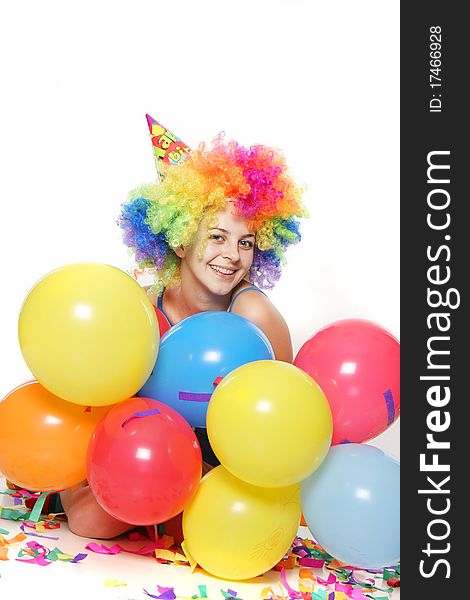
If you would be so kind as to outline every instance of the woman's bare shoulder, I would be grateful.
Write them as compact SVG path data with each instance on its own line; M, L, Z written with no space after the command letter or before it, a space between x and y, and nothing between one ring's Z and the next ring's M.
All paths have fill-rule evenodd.
M293 357L292 352L292 344L289 330L285 320L279 311L266 295L255 289L249 290L245 287L246 291L236 298L231 311L248 319L256 325L263 331L270 341L274 351L276 359L288 362L292 362Z
M154 295L155 294L150 293L151 285L145 285L147 286L142 286L143 289L146 293L148 297L154 306L157 306L158 302L158 296Z

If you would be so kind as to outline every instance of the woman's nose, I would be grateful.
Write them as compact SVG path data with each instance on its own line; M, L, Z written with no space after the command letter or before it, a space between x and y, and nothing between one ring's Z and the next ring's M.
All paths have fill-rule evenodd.
M226 258L232 261L238 261L239 257L239 248L238 243L227 243L223 253L224 258Z

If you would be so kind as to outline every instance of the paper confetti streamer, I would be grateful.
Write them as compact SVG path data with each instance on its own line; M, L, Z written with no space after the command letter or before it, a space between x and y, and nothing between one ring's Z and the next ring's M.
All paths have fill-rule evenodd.
M10 546L14 544L22 541L26 539L26 535L22 532L14 536L13 538L9 539L4 538L3 535L0 535L0 546Z
M40 538L55 540L59 540L59 537L55 537L46 535L38 534L25 531L25 526L24 524L20 526L20 529L26 534L24 535L32 536ZM44 528L41 529L44 530Z
M120 582L114 579L109 578L104 580L104 585L107 587L112 587L127 586L127 583L125 582Z
M30 541L18 554L17 561L26 563L35 564L42 566L47 566L58 560L72 563L76 563L84 559L88 555L84 554L78 554L74 557L73 555L67 554L57 547L51 550L35 541ZM24 557L31 557L29 558L22 558Z
M122 549L120 545L116 544L111 547L109 547L103 544L100 544L93 542L86 545L85 548L90 550L96 553L112 555L120 553Z
M0 507L0 517L7 520L14 520L16 521L20 520L29 519L30 511L21 510L17 507ZM25 507L20 507L23 508Z
M164 549L160 549L156 548L155 551L155 557L160 560L167 562L176 563L183 563L187 564L189 562L186 556L176 551L168 550Z
M174 592L174 588L166 587L162 587L157 584L158 595L151 594L151 593L144 589L143 590L145 594L153 598L160 600L176 600L176 595Z
M185 540L182 541L181 547L190 565L191 570L191 574L195 569L197 565L197 561L193 558L187 546L187 544Z
M198 588L198 594L192 596L192 599L207 599L207 589L206 585L199 585Z

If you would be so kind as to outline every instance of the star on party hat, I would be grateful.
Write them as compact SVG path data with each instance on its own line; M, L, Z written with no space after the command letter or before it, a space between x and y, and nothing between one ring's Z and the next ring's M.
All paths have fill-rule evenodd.
M187 145L148 114L146 114L147 121L150 133L159 179L161 180L162 174L160 167L161 163L173 164L177 164L189 157L191 150Z

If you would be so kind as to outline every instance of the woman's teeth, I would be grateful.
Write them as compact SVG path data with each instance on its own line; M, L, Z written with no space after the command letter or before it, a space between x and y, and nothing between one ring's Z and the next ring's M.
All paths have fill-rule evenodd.
M235 270L228 269L212 265L208 265L212 268L211 269L219 273L226 275L233 275L235 272Z

